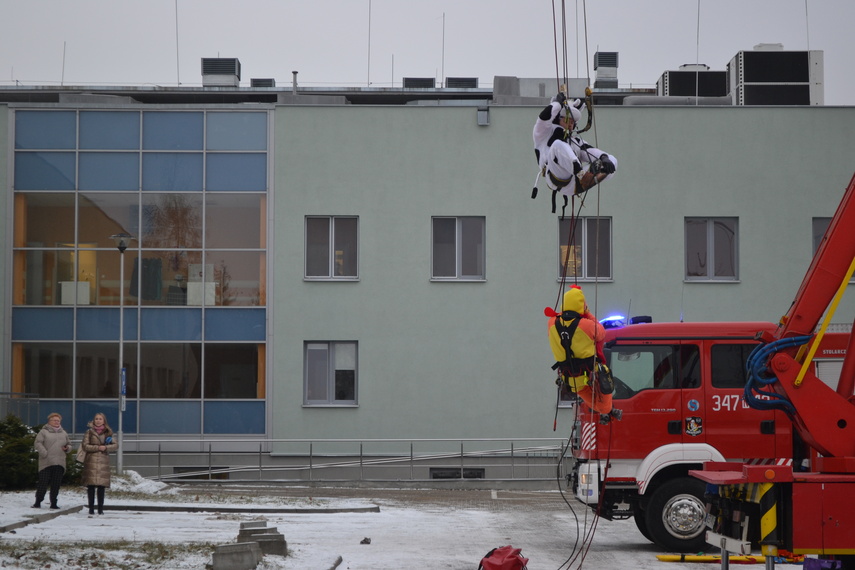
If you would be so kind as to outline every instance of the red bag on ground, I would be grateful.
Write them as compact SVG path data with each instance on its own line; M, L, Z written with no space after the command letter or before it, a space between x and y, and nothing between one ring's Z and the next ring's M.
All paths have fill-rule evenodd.
M511 545L495 548L486 554L479 564L478 570L525 570L529 559L521 556L521 549L512 547Z

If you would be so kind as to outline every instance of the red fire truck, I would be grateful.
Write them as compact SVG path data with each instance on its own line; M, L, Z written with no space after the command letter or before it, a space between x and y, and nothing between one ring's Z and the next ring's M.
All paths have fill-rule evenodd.
M602 425L599 416L580 404L570 445L575 460L570 479L576 498L592 507L601 516L610 520L632 516L641 534L669 551L692 552L704 551L705 483L688 475L690 470L699 469L708 461L771 465L800 466L805 458L793 452L802 448L784 411L750 409L743 397L746 380L746 359L759 342L757 332L771 334L777 326L769 322L711 322L707 323L643 323L607 330L605 353L614 378L614 406L622 410L622 420ZM814 370L833 384L848 343L849 334L827 334Z
M606 354L615 381L614 406L623 410L623 421L599 424L599 416L580 405L571 445L575 463L570 478L576 497L607 519L632 516L643 535L668 550L687 552L704 550L707 540L705 493L708 483L716 483L726 498L712 505L719 523L710 536L716 541L739 540L730 534L765 537L759 523L774 518L756 514L759 507L735 490L748 483L779 483L779 522L775 539L765 539L769 548L782 547L793 552L855 556L855 357L854 334L826 333L833 310L855 271L855 180L853 176L790 308L777 324L760 322L639 324L607 331ZM735 530L721 523L735 513L756 513L739 520ZM754 374L748 374L746 365L753 350L761 351L752 358ZM811 521L802 526L793 523L799 520Z

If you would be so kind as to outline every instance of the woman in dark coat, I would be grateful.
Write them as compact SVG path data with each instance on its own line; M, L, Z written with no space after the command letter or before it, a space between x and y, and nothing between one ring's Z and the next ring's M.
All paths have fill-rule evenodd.
M111 474L110 453L115 452L119 445L114 439L113 432L107 423L106 418L103 413L96 413L93 419L88 425L89 429L84 435L81 445L86 454L82 476L82 484L87 486L89 515L94 515L96 492L98 514L103 514L103 509L105 489L110 487Z

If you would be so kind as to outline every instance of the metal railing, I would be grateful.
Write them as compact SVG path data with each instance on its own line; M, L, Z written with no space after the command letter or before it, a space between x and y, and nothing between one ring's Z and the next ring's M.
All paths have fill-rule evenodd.
M146 477L164 481L200 480L269 481L301 483L312 482L372 482L403 483L473 479L492 481L551 480L565 477L570 459L565 454L566 440L555 438L461 439L311 439L215 440L207 439L133 440L136 451L125 451L123 468L135 471Z
M5 420L9 415L13 415L19 418L22 423L31 426L39 424L39 395L34 393L4 392L0 392L0 420Z

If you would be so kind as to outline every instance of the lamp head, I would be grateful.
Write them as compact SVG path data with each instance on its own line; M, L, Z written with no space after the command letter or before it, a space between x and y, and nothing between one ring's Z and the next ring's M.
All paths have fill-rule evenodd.
M114 241L120 253L124 253L124 252L130 243L135 238L129 234L125 233L121 233L110 236Z

